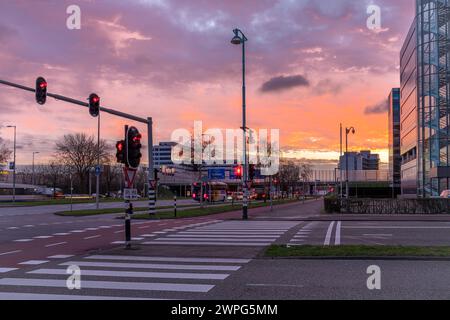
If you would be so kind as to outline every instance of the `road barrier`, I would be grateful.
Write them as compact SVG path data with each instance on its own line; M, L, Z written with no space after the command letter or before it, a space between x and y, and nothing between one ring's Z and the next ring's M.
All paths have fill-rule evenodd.
M426 199L343 199L332 197L328 197L324 199L325 211L329 213L369 214L383 214L387 215L392 214L450 214L450 199L442 199L438 198Z

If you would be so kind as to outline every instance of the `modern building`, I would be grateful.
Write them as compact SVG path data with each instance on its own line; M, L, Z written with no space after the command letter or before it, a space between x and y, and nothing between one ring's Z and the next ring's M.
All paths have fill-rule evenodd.
M171 158L172 148L177 144L173 142L160 142L159 145L154 146L153 149L153 155L154 167L158 168L162 166L169 166L173 165L173 163Z
M362 151L360 152L352 152L344 153L344 155L340 157L339 168L344 171L348 169L350 171L361 170L379 170L380 156L377 154L372 154L371 151ZM346 165L346 161L348 161L348 167Z
M450 0L416 0L416 16L411 26L402 49L400 62L401 76L401 146L402 164L401 169L402 191L403 195L416 195L420 197L438 196L440 192L449 188L450 171L449 140L449 123L450 75L449 71L450 57L450 22L449 18Z
M399 191L401 186L401 168L402 158L400 150L400 88L395 88L391 90L388 98L389 104L388 128L389 136L389 179L391 187L393 188L396 194L400 192Z

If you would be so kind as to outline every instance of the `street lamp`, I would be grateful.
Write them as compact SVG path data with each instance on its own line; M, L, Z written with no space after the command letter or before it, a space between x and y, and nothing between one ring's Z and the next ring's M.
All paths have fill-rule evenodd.
M8 125L7 128L14 128L14 156L13 165L14 163L13 170L13 203L15 203L16 199L16 126L14 125Z
M33 187L35 183L35 154L39 154L41 152L35 151L32 154L32 183Z
M248 192L247 188L248 172L247 146L246 131L247 131L246 122L246 97L245 74L245 42L248 40L241 30L237 29L233 29L234 36L231 41L232 44L237 45L242 45L242 119L243 141L244 164L243 169L243 220L248 220Z
M346 198L349 199L349 183L348 166L348 136L350 133L355 134L356 132L355 128L353 127L349 127L351 128L346 128L346 151L345 155L346 169Z

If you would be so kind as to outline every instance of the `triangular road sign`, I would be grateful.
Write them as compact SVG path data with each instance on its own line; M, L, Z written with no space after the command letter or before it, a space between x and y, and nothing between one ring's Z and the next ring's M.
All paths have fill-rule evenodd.
M134 183L134 178L135 180L137 170L135 169L133 169L125 167L123 168L125 180L127 185L127 188L131 188L132 187Z

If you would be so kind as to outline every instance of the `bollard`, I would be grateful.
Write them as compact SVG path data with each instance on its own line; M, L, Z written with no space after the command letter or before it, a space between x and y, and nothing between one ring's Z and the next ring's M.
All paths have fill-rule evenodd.
M174 216L176 219L177 215L177 197L175 194L174 199Z
M133 213L133 207L132 203L128 202L128 206L129 205L126 211L125 220L125 238L126 249L130 249L131 247L131 216Z

